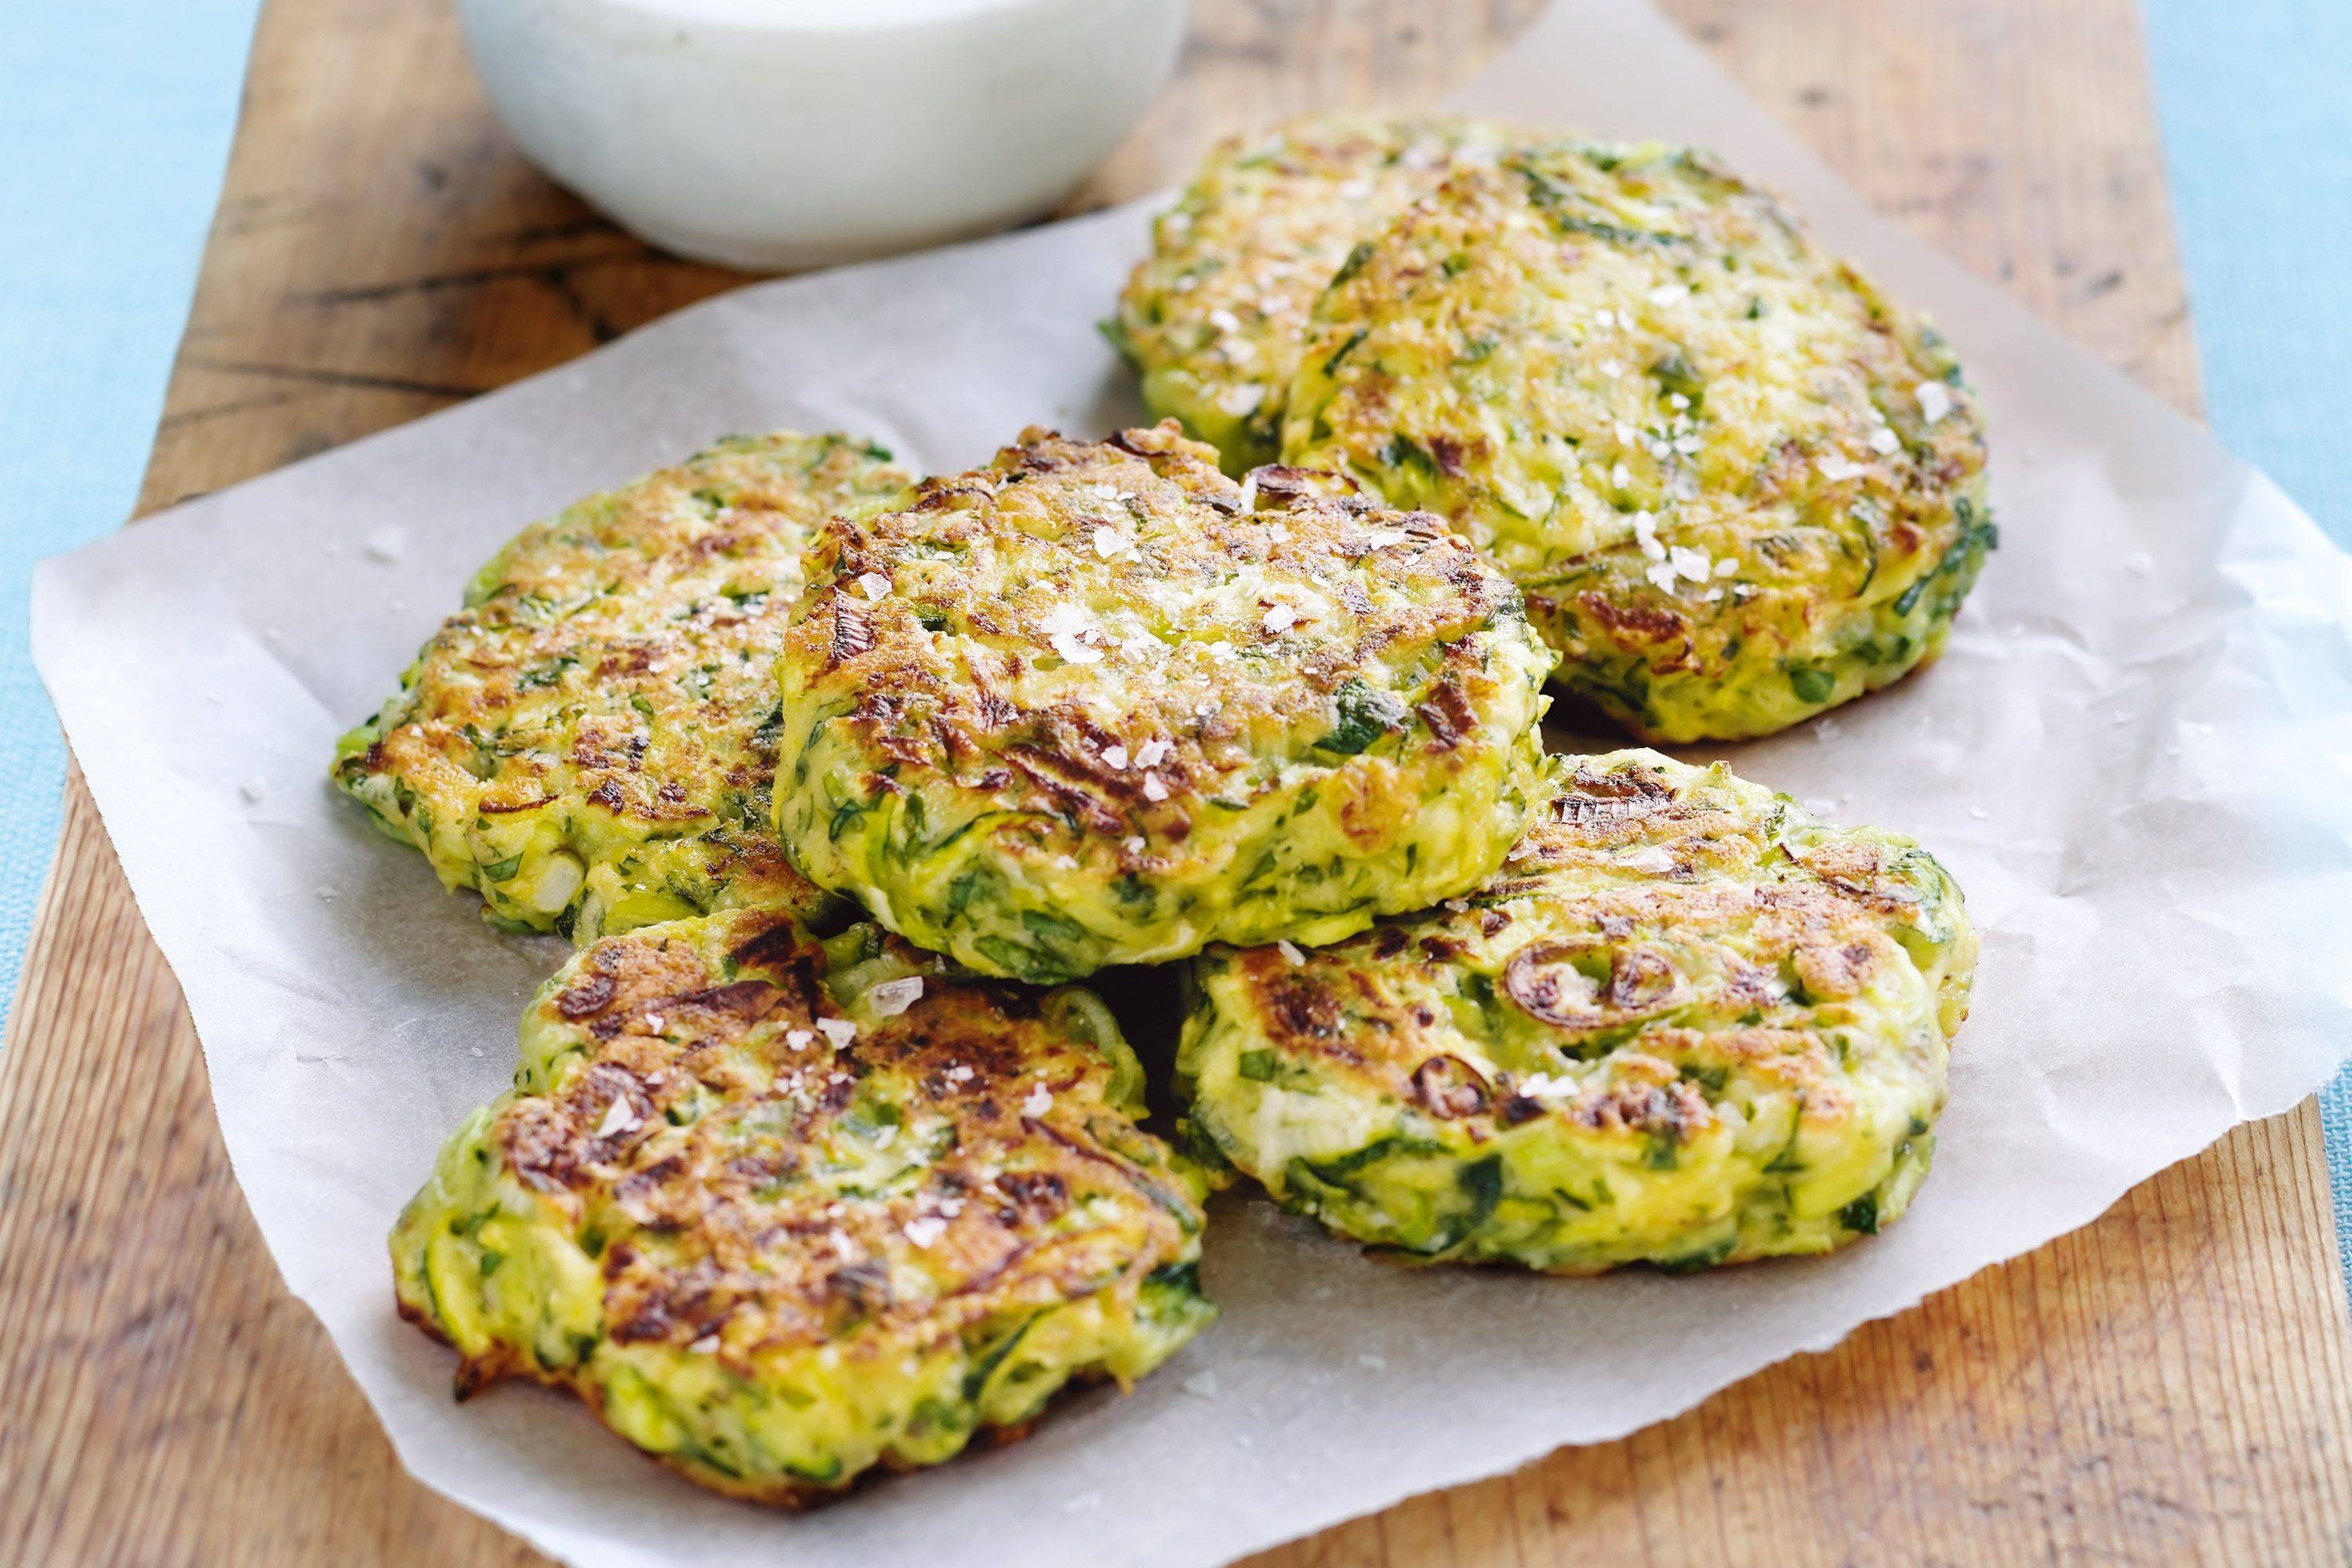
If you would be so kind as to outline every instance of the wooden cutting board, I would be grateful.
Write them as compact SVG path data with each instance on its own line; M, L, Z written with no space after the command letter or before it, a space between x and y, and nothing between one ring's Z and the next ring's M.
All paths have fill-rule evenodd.
M1511 1477L1421 1500L1267 1555L1280 1567L1489 1568L1577 1563L2352 1563L2352 1359L2316 1114L2307 1103L2150 1181L2095 1225L1619 1444L1559 1453ZM408 1479L315 1321L283 1289L230 1174L184 1008L77 779L0 1069L0 1563L487 1565L535 1554ZM534 175L499 136L468 74L445 0L271 0L261 23L236 149L141 505L148 510L254 475L551 365L740 279L650 252ZM1670 0L1669 13L1868 195L2186 411L2197 409L2196 370L2132 0ZM1181 83L1082 199L1129 195L1173 178L1223 129L1308 106L1423 102L1465 77L1538 9L1534 0L1201 0Z

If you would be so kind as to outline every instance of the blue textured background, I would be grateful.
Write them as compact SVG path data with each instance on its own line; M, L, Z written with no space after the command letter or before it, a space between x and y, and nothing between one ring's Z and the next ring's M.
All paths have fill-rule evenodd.
M0 998L12 998L37 895L55 843L65 752L26 655L24 626L29 563L119 525L135 498L226 159L257 0L74 0L19 8L0 31L0 473L10 505L0 520ZM2146 0L2151 58L2212 423L2228 447L2269 471L2340 541L2352 545L2352 443L2340 433L2352 412L2352 4L2345 0ZM2323 1095L2340 1237L2352 1245L2352 1073Z
M2352 548L2352 5L2346 0L2145 0L2150 57L2210 421L2230 449L2269 472L2339 542ZM2352 1069L2320 1095L2337 1228L2348 1287L2352 1287Z
M68 0L8 8L0 29L0 998L13 999L26 938L58 833L66 749L30 663L26 626L30 563L119 526L134 504L226 162L257 0Z

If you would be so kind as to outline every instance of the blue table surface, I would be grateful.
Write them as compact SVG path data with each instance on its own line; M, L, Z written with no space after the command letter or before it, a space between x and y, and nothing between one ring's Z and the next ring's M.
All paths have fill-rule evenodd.
M66 752L29 661L25 629L30 563L119 526L134 502L224 170L257 0L81 0L23 11L0 30L0 468L11 502L0 536L0 777L11 781L0 802L0 998L12 998L38 891L56 841ZM2212 425L2231 450L2267 470L2337 539L2352 545L2352 447L2336 436L2352 400L2352 5L2334 0L2145 0L2151 65ZM2338 1226L2352 1279L2352 1072L2322 1094Z

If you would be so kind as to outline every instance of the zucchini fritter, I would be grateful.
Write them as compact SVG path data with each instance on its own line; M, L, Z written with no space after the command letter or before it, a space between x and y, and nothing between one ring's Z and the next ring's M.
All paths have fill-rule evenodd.
M924 482L906 509L831 522L807 555L809 583L780 664L784 711L775 791L778 835L812 880L858 899L884 926L986 973L1052 984L1106 966L1184 957L1212 940L1327 942L1478 884L1515 842L1540 780L1541 686L1552 656L1525 621L1519 594L1430 516L1378 510L1324 477L1264 469L1238 486L1171 422L1095 444L1033 429L984 468Z
M1137 267L1121 294L1118 319L1104 327L1141 374L1144 400L1154 415L1179 418L1191 435L1217 446L1228 472L1237 474L1276 458L1284 400L1302 353L1309 310L1354 247L1412 201L1434 190L1451 171L1491 159L1518 136L1504 127L1446 116L1402 119L1344 113L1303 119L1255 135L1230 137L1213 149L1174 207L1155 221L1153 254Z
M776 708L772 665L800 584L800 556L817 525L834 512L878 503L908 483L882 449L844 436L782 434L726 439L686 461L575 505L523 531L475 576L458 612L426 644L393 700L340 742L332 776L393 836L423 850L446 886L478 889L487 920L508 930L563 931L583 943L602 933L727 907L774 907L812 914L824 898L794 872L767 831Z
M1475 895L1314 952L1216 949L1196 960L1177 1068L1192 1134L1289 1205L1343 1234L1425 1259L1503 1260L1570 1275L1644 1260L1678 1271L1772 1255L1826 1252L1899 1217L1928 1167L1952 1036L1965 1016L1978 946L1958 889L1929 853L1893 833L1830 826L1719 765L1697 770L1644 750L1580 759L1500 873Z
M592 945L545 984L525 1019L516 1088L462 1125L391 1237L401 1312L459 1351L461 1395L509 1373L574 1389L620 1435L706 1486L765 1501L799 1505L834 1496L872 1468L909 1468L951 1458L978 1433L1016 1434L1072 1379L1133 1382L1172 1354L1213 1315L1197 1291L1200 1176L1139 1128L1141 1071L1100 1001L1080 989L1046 994L940 977L940 965L864 924L816 946L774 912L737 911L643 929Z
M1563 658L1556 679L1647 739L1674 742L1764 735L1896 679L1937 652L1995 535L1985 507L1984 444L1977 407L1942 340L1819 246L1778 203L1702 154L1669 145L1567 142L1507 154L1496 166L1463 171L1369 242L1319 300L1285 411L1284 461L1347 472L1392 505L1433 510L1454 522L1526 590L1531 615Z

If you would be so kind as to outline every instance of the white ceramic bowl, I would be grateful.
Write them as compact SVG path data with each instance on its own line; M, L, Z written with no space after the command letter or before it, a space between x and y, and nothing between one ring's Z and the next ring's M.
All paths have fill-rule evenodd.
M1042 214L1057 203L1117 144L1169 79L1183 33L1188 0L458 0L467 46L504 125L526 153L547 173L645 239L682 255L755 270L796 269L964 237Z

